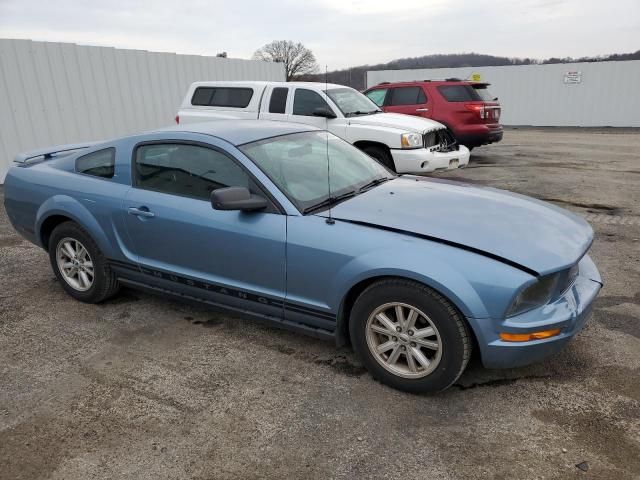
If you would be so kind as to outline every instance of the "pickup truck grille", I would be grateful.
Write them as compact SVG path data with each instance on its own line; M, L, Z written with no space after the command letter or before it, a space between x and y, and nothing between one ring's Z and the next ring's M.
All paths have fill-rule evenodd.
M429 148L433 151L446 152L457 151L459 148L457 142L450 131L447 128L429 132L428 132L423 135L424 143L425 148Z

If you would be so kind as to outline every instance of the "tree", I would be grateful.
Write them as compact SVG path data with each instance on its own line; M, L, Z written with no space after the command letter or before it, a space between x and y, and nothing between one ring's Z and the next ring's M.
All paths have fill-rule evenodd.
M288 81L299 75L316 73L318 66L313 52L300 43L295 43L288 40L276 40L258 49L253 55L254 59L263 61L284 63L286 79Z

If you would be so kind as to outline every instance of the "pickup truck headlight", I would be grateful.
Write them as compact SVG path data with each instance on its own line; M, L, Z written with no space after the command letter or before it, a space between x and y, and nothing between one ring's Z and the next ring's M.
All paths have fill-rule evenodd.
M408 149L423 148L423 138L421 134L417 133L406 133L401 135L401 145L403 149Z
M507 313L507 317L516 315L546 304L558 290L558 282L561 276L564 272L548 275L539 279L533 284L523 289L514 299Z

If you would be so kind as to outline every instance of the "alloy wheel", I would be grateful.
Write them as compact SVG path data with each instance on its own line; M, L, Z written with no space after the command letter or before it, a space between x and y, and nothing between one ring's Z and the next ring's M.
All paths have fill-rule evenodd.
M80 241L67 237L59 241L56 250L57 265L63 279L73 288L78 291L86 291L90 289L94 281L94 265L88 251Z
M375 309L369 317L366 326L366 339L368 347L371 353L381 366L390 372L401 377L415 379L424 377L432 373L440 362L442 355L442 342L438 330L429 317L416 307L403 303L392 302L382 305Z

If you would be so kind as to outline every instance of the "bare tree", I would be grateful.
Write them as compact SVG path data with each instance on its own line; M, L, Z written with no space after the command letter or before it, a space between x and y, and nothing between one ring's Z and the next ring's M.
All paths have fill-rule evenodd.
M285 68L286 80L289 81L299 75L316 73L318 66L314 54L310 50L300 43L295 43L288 40L276 40L258 49L253 55L253 59L274 62L283 63Z

